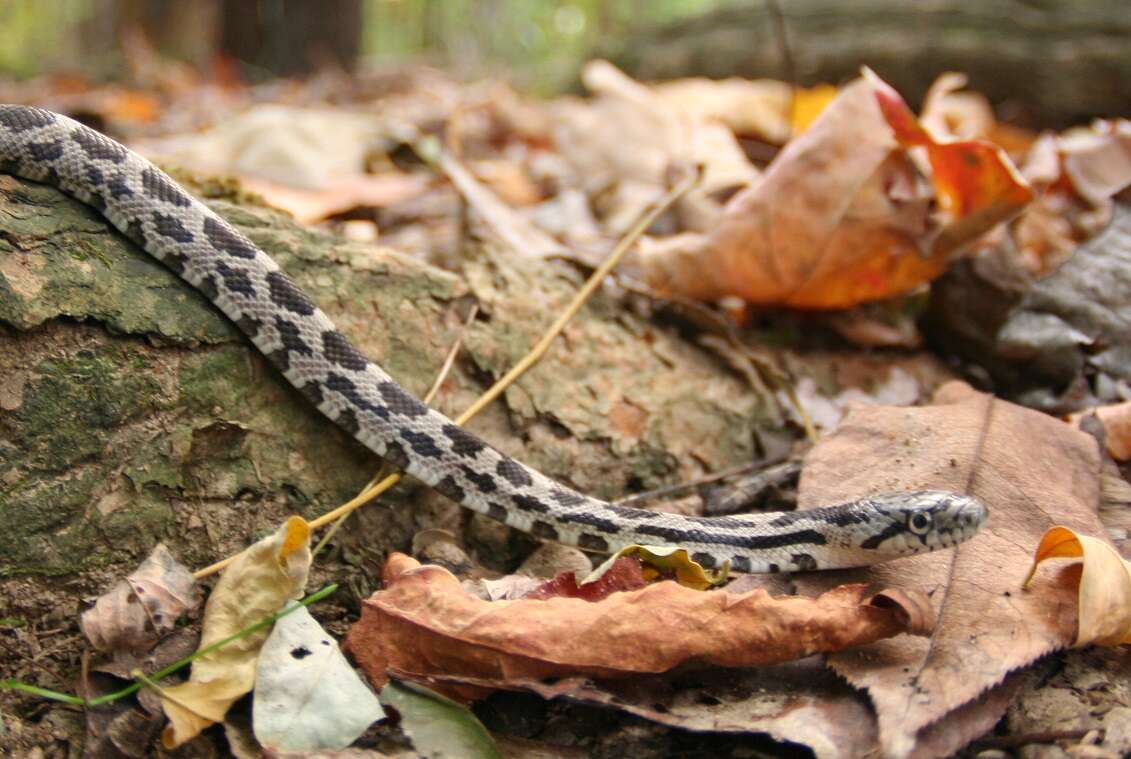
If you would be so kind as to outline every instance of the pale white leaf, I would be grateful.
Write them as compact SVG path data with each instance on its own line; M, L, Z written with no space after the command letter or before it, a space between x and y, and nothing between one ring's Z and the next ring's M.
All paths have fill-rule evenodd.
M288 751L303 751L346 748L373 722L385 716L376 697L357 675L341 653L336 641L322 629L304 607L278 620L262 649L257 665L253 712L253 727L256 737L265 747Z

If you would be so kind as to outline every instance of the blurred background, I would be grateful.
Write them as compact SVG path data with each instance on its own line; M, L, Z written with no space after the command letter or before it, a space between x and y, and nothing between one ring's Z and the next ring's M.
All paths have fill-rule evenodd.
M145 85L159 60L166 80L170 61L217 82L256 84L275 77L300 77L328 70L363 72L411 62L432 64L465 79L506 77L522 90L548 96L577 89L580 64L593 56L606 57L638 79L666 79L689 75L765 77L802 85L843 82L866 62L915 104L938 73L952 69L968 74L970 87L986 95L1004 118L1019 124L1056 127L1123 110L1131 90L1131 3L1108 0L942 0L916 3L886 0L367 0L6 0L0 4L0 78L22 81L45 75Z

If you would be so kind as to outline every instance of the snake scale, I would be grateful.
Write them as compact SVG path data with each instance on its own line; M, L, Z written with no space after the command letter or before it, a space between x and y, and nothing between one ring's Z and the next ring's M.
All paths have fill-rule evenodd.
M409 394L379 367L363 356L269 256L145 159L99 133L64 116L34 107L0 104L0 171L54 186L97 209L122 233L198 290L235 323L294 386L332 420L380 456L460 504L534 536L604 553L634 543L684 547L700 564L749 572L799 571L870 565L894 557L952 546L972 536L986 519L985 505L972 497L937 490L883 494L812 510L708 518L621 507L579 494L505 455Z

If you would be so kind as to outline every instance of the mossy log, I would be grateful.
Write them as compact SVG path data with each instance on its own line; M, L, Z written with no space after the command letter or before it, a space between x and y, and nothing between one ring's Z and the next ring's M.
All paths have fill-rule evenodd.
M355 495L380 465L380 460L326 420L275 371L213 306L117 233L97 213L53 189L0 175L0 519L0 584L21 575L123 574L161 540L189 566L201 566L244 547L291 512L312 518ZM597 297L571 325L549 356L471 426L505 451L592 494L608 497L724 467L754 457L761 431L780 426L776 405L757 395L717 359L623 309L617 301ZM424 393L461 330L468 300L478 301L481 316L467 331L463 356L435 402L445 413L458 413L526 351L580 283L580 275L563 263L533 261L482 246L469 258L460 277L382 247L355 243L299 227L283 215L228 195L207 202L278 260L356 343L414 393ZM441 497L411 487L397 501L361 513L348 537L352 553L374 574L387 550L409 548L411 535L425 525L459 530L466 515Z

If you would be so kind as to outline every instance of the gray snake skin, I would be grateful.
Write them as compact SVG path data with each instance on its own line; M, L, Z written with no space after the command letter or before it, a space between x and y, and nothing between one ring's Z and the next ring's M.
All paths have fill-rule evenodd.
M605 553L633 543L680 546L707 567L729 566L740 572L800 571L869 565L894 557L952 546L972 536L986 519L986 508L973 497L935 491L885 494L814 510L707 518L615 506L577 493L501 453L406 392L379 367L359 353L326 316L263 251L146 160L112 140L64 116L32 107L0 104L0 171L54 186L96 208L122 233L205 295L248 336L257 348L323 413L380 456L464 506L535 536Z

